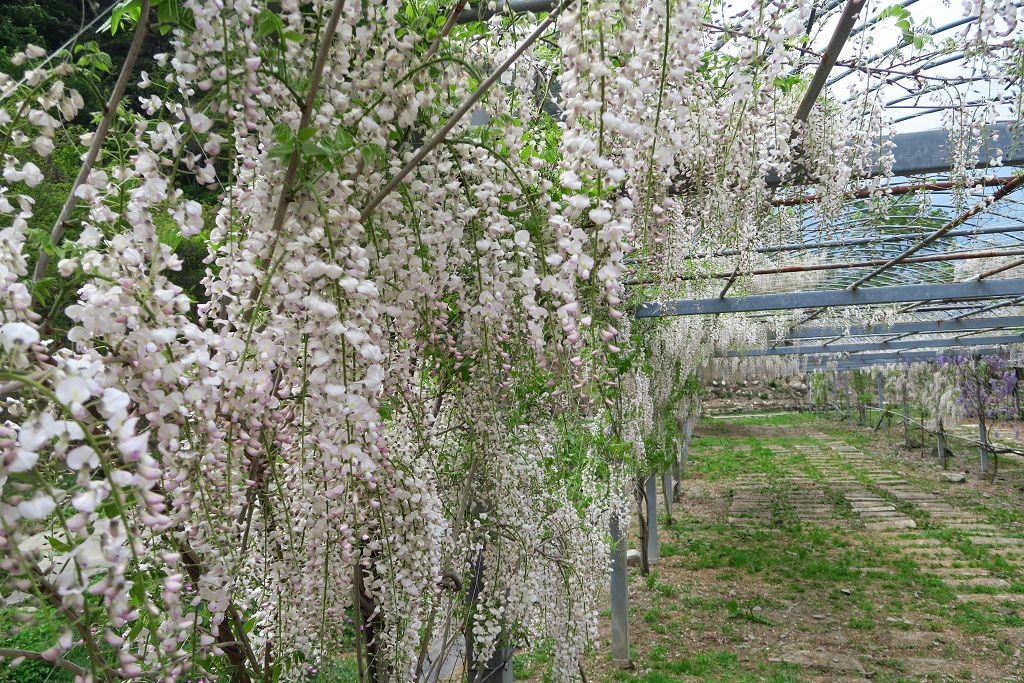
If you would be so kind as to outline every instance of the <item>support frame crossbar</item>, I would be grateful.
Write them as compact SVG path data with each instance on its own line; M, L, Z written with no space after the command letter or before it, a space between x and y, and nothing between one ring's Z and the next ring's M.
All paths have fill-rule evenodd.
M1024 335L1015 334L981 337L914 340L885 342L820 345L791 346L728 352L723 357L750 357L808 355L806 356L846 353L859 354L863 352L908 349L945 348L1018 344L1024 343Z
M832 363L808 363L804 369L809 372L836 369L859 369L910 362L920 362L935 361L946 355L953 355L946 351L915 351L917 352L864 354ZM975 347L970 350L972 355L1000 355L1006 350L1001 347Z
M891 324L863 325L852 325L848 328L823 326L799 328L790 331L785 340L846 337L872 335L935 333L949 333L1024 327L1024 316L1007 316L1003 317L958 320L952 319L943 319L901 322Z
M805 291L737 297L683 300L645 303L638 306L635 311L636 317L641 318L672 316L699 315L805 309L824 307L843 307L944 300L990 299L1024 295L1024 278L939 284L923 284L835 290Z

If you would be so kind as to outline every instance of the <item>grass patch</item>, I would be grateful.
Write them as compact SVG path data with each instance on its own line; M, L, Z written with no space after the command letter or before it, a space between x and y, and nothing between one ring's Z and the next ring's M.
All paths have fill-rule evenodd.
M847 625L849 628L859 630L872 630L875 626L874 620L868 617L858 616L854 616L849 618Z

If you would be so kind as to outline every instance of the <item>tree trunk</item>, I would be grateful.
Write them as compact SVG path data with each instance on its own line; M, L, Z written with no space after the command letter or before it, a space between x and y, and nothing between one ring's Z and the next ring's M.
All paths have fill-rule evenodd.
M512 661L513 649L507 645L504 635L499 636L498 643L494 651L483 664L478 663L474 649L474 642L472 624L468 623L465 632L465 644L467 680L471 683L512 683ZM483 549L477 552L473 575L467 596L467 607L471 611L483 586Z
M942 420L940 419L938 423L937 442L937 448L939 464L944 470L947 468L945 442L945 435Z

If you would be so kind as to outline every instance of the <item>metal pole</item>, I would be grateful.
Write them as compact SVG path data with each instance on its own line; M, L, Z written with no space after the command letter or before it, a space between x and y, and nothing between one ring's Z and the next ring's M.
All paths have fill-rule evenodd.
M845 379L847 418L852 422L852 401L850 381L850 374L848 371L845 375Z
M904 373L904 379L902 391L903 409L903 423L905 439L905 445L910 448L909 429L909 409L908 396L909 370L909 366L905 366Z
M657 475L653 473L647 477L645 484L645 495L647 520L646 533L646 542L648 561L651 565L655 564L659 558L658 520L657 483Z
M859 289L819 290L747 295L737 297L677 300L642 303L635 310L634 315L639 318L685 315L701 315L750 312L755 313L777 310L875 305L924 301L950 300L959 302L971 299L1024 298L1024 278L1008 278L965 282L868 287ZM973 315L984 311L980 309L966 315ZM807 316L803 322L814 316Z
M886 412L884 393L884 379L883 375L880 371L877 376L877 387L879 404L879 408L881 412L881 418L885 418ZM879 423L881 425L881 419Z
M788 346L778 346L767 349L751 349L739 351L728 351L718 357L798 356L813 356L843 354L854 354L868 352L913 350L966 347L993 345L1004 345L1024 343L1024 334L1003 334L1001 335L944 338L938 339L918 339L914 340L840 344L807 344ZM848 360L856 360L859 356L850 356Z
M937 448L939 464L945 470L947 466L946 460L945 437L942 421L940 420L938 425L937 442Z
M672 524L672 504L674 493L673 468L669 467L662 474L662 486L665 506L669 524Z
M679 487L681 487L682 471L682 461L683 455L682 451L683 447L682 440L680 440L675 460L672 467L673 479L672 497L674 501L679 493Z
M841 339L847 336L854 337L888 335L898 335L902 336L921 333L944 333L990 331L997 329L1024 327L1024 316L1006 316L997 318L966 319L962 320L942 319L903 322L886 325L852 325L848 326L796 328L792 329L787 336L775 340L775 344L807 339Z
M905 241L915 235L909 233L894 235L880 235L864 238L856 238L813 242L789 243L770 245L753 249L753 253L775 253L789 251L809 251L822 250L827 248L872 245ZM948 232L945 237L957 237L1012 233L1024 231L1024 224L963 228ZM682 257L683 260L700 260L715 257L735 256L743 253L738 249L725 249L713 252L693 252ZM889 227L906 228L913 231L916 226L902 225ZM857 224L854 220L845 225Z
M626 665L630 662L628 596L628 576L626 538L620 527L617 515L613 514L610 523L610 532L612 543L611 558L610 594L612 638L612 658L618 665Z
M729 279L728 283L718 296L723 298L737 277L814 272L836 270L848 270L887 264L888 259L878 258L858 261L832 262L778 266L741 270L737 267L732 272L724 272L680 274L664 279L642 279L630 280L625 283L630 286L657 284L667 281L687 281L701 279ZM1023 255L1024 249L1019 248L993 249L980 251L954 252L907 258L901 263L914 264L985 259ZM976 281L997 273L1022 265L1024 261L1017 261L982 274L967 281Z
M925 191L934 192L951 190L957 188L957 183L950 181L942 181L890 186L882 189L887 196L898 196L906 194ZM769 204L776 206L795 206L819 201L822 197L818 195L800 195L795 197L778 198L770 200ZM974 186L983 186L988 187L1001 186L1010 180L1010 177L992 177L979 180ZM849 199L862 199L871 197L873 193L878 192L876 188L863 188L846 193L845 197Z
M696 420L696 415L689 414L686 419L684 425L684 438L681 465L684 472L685 470L689 449L691 444L692 436Z
M981 471L983 475L989 473L989 460L987 446L987 428L983 414L983 410L979 405L979 417L978 424L979 428L980 452Z

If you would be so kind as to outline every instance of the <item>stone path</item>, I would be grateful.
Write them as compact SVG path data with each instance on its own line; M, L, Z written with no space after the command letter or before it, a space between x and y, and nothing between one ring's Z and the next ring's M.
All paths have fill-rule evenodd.
M914 486L890 466L843 441L820 433L811 433L811 440L792 447L807 465L806 471L791 469L777 477L758 472L746 473L736 477L727 515L729 525L745 529L772 528L791 522L859 533L886 546L888 555L875 566L855 567L866 575L894 575L893 558L909 561L924 575L934 576L951 589L960 604L984 604L1003 609L1019 609L1024 603L1024 540L966 510L953 505L940 496ZM907 652L903 666L915 675L932 680L977 680L1024 681L1024 677L1007 677L1007 669L993 679L974 663L943 655L951 645L951 635L924 629L910 621L889 618L890 627L881 638L896 652ZM864 681L869 666L848 653L832 648L805 650L796 641L768 659L828 672L838 680ZM1013 572L991 570L992 558L1002 558ZM1014 659L1024 674L1019 644ZM919 680L910 676L899 681Z
M882 537L901 554L926 571L939 577L954 590L961 601L981 601L995 604L1012 603L1024 604L1024 594L1007 592L1012 584L1004 577L997 576L951 544L938 539L907 532L918 527L912 518L897 511L896 506L880 496L853 494L857 500L850 499L856 511L858 502L878 502L876 522L865 525L870 529L887 533ZM1006 536L1004 531L994 525L985 523L971 511L953 507L937 495L916 488L869 456L845 443L817 434L820 439L845 462L869 479L872 485L892 499L905 504L926 515L931 527L940 529L945 528L967 534L967 540L973 545L983 546L988 552L1002 556L1014 567L1024 570L1024 539Z

